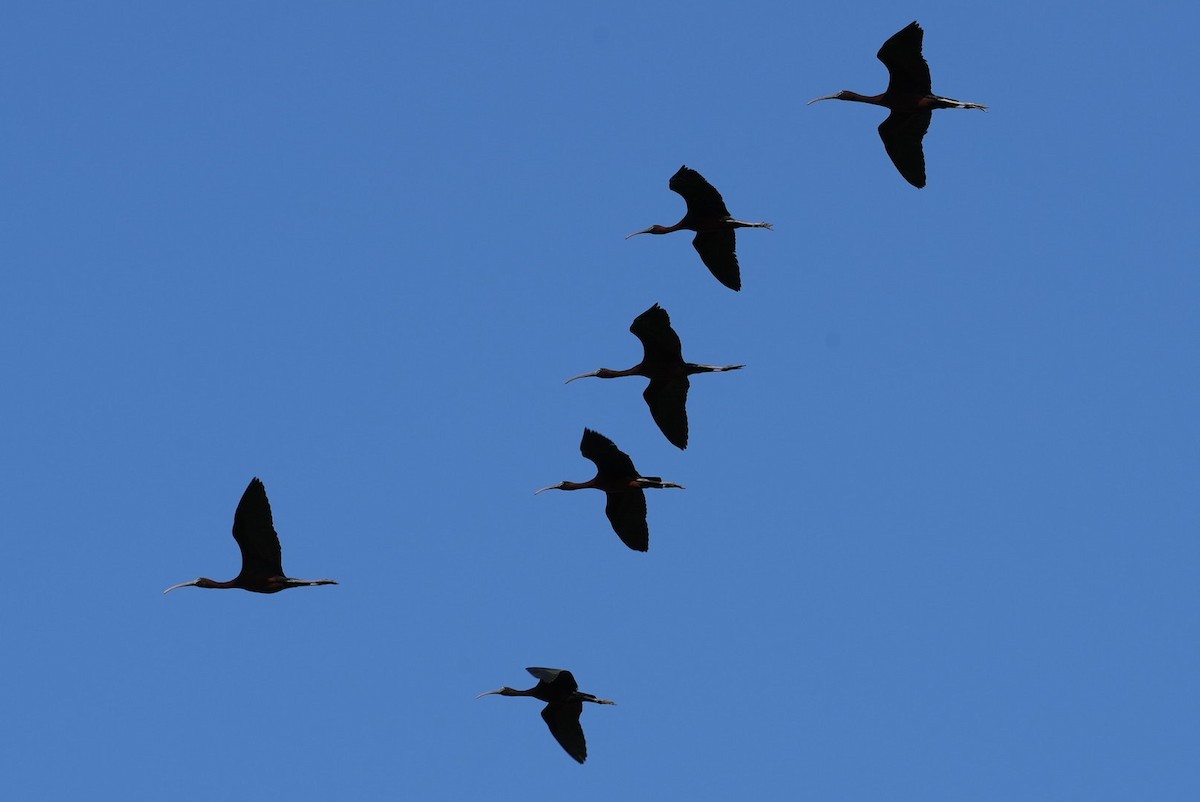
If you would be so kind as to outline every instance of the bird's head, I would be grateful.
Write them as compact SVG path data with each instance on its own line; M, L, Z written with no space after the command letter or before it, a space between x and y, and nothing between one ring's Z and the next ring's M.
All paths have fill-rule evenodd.
M587 377L614 378L622 375L617 371L605 368L602 368L595 371L579 375L569 379L564 383L569 383L577 379Z
M554 489L564 489L569 482L564 481L557 484L539 489L540 490L535 491L535 495L539 494L547 490Z
M624 238L627 239L640 234L652 234L659 235L669 233L674 230L661 225L652 225L650 228L633 233Z
M519 695L519 692L512 688L506 686L499 689L478 694L475 698L477 699L487 695L495 695L512 696Z
M851 99L847 96L855 94L847 90L843 90L833 95L820 97L814 99L808 102L806 105L810 105L818 101L831 99L846 100Z
M213 580L202 577L189 582L181 583L168 588L163 591L164 595L175 589L187 586L195 586L203 588L213 588L217 586L217 583Z

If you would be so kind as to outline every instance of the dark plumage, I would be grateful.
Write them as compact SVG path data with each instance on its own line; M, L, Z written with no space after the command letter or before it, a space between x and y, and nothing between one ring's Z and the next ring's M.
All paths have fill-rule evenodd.
M286 577L283 572L279 539L273 525L272 513L263 483L257 478L253 478L244 492L235 512L233 534L242 554L242 568L236 578L226 582L219 582L203 577L167 588L164 593L185 586L194 586L213 589L238 588L259 593L273 593L293 587L338 584L332 580L303 580Z
M676 225L667 227L659 225L628 235L627 239L638 234L665 234L684 229L695 231L694 247L709 270L722 284L736 291L741 289L740 268L736 254L735 229L743 227L773 228L769 222L750 223L734 219L730 214L719 192L695 170L682 166L669 181L669 188L684 198L687 206L687 213Z
M618 449L612 441L597 432L585 428L580 446L581 454L597 466L597 475L590 480L580 483L565 481L536 491L535 495L549 489L572 490L591 488L603 490L606 495L606 514L614 531L630 549L644 552L648 550L648 538L647 511L643 488L682 488L681 485L662 481L660 477L643 477L637 471L628 455Z
M932 110L947 108L972 108L986 111L986 106L933 95L929 67L922 54L923 31L915 21L888 39L876 55L889 71L889 83L886 91L880 95L866 96L847 91L809 101L809 105L820 100L834 99L874 104L889 108L891 113L878 128L885 150L902 177L916 188L923 188L926 183L925 164L922 141L931 123Z
M537 667L528 667L527 671L540 681L535 687L527 690L517 690L507 687L479 694L476 698L492 694L507 696L529 696L547 703L541 714L551 733L566 752L581 765L587 758L586 743L580 720L584 702L611 705L615 702L578 691L578 684L569 670Z
M690 385L689 376L697 373L718 372L740 369L744 365L709 366L683 361L680 339L672 327L667 312L656 304L635 318L629 330L642 342L643 358L640 363L626 370L613 370L605 368L568 379L567 382L586 377L612 378L636 375L650 379L643 396L658 427L671 443L681 449L686 449L688 442L688 425L686 402Z

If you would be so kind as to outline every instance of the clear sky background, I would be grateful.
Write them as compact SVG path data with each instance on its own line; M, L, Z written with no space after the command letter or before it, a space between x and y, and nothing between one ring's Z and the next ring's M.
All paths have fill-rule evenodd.
M930 2L501 4L241 2L46 3L8 4L0 28L0 309L3 580L0 584L0 784L7 798L645 800L1184 800L1200 788L1200 407L1196 181L1195 4ZM913 18L922 24L936 93L992 106L990 112L940 110L926 139L928 188L914 190L892 168L875 133L884 109L808 99L845 89L881 93L888 77L875 51ZM693 379L690 449L675 450L652 425L638 379L562 381L641 358L628 324L655 301L668 309L689 360L747 368ZM577 449L585 425L610 436L642 470L688 487L648 493L651 551L626 550L606 523L599 492L532 494L536 488L593 474ZM727 291L701 265L686 234L622 239L685 211L666 181L684 163L708 177L737 217L776 224L738 234L744 291ZM229 528L240 493L256 474L267 485L289 575L342 583L269 595L165 587L201 576L232 579L240 562ZM579 767L549 737L533 700L473 696L502 685L529 687L528 665L571 668L584 690L620 703L584 711L590 761Z

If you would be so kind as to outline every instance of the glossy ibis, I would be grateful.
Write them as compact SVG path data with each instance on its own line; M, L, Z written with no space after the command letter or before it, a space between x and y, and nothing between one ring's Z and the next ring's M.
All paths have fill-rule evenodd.
M578 691L578 684L569 670L535 667L528 667L527 671L539 680L534 689L518 690L507 687L479 694L477 699L487 695L520 696L533 697L547 703L541 714L552 735L569 755L581 764L585 762L587 755L586 743L580 721L584 702L612 705L616 702Z
M330 579L310 580L293 579L285 576L282 568L280 543L274 527L270 506L263 483L257 478L253 478L246 489L235 512L233 527L233 535L242 553L242 570L233 580L221 582L202 577L190 582L181 583L165 590L164 594L180 587L189 586L220 589L237 588L259 593L273 593L293 587L334 584L338 583Z
M741 289L740 271L735 249L735 229L745 227L772 229L772 224L764 222L750 223L734 219L730 214L719 192L695 170L682 166L669 181L669 188L684 198L688 211L677 224L667 227L659 225L628 235L626 239L639 234L665 234L685 229L697 232L692 244L708 269L722 284L736 291Z
M985 105L960 101L932 94L929 66L922 56L923 29L915 21L885 41L876 55L889 71L889 83L885 93L868 97L847 90L809 101L809 105L821 100L834 99L874 104L889 108L892 112L877 129L890 158L904 179L919 189L926 185L925 167L922 140L930 125L933 110L951 108L988 110Z
M690 384L688 376L696 373L719 372L740 369L745 365L711 366L685 362L682 357L680 339L671 326L667 312L656 304L635 318L629 330L642 342L644 353L641 363L625 370L613 370L605 368L568 379L567 383L583 377L598 377L606 379L627 376L642 376L651 380L643 396L658 427L671 443L681 449L686 449L688 441L688 424L686 410L686 401Z
M643 488L684 488L680 485L662 481L660 477L643 477L636 470L629 456L618 449L612 441L597 432L585 428L580 446L581 455L597 465L597 475L590 480L580 483L565 481L536 491L535 495L550 489L573 490L592 488L603 490L606 495L606 514L615 532L630 549L644 552L648 550L647 511Z

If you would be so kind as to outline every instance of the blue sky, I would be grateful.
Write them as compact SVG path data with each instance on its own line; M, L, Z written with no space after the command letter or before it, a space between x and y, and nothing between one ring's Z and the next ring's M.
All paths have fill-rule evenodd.
M1189 4L919 4L609 3L592 7L295 3L45 3L8 8L0 31L3 113L0 318L4 557L0 762L12 799L252 797L283 792L296 799L693 799L936 800L1191 799L1199 782L1200 547L1195 107L1182 92L1194 70L1197 11ZM874 52L913 18L922 23L935 93L990 105L990 112L938 111L926 140L928 188L916 191L893 170L874 131L887 112L861 104L804 102L843 89L876 94L888 79ZM653 427L637 379L562 381L598 367L627 368L641 356L628 324L656 301L669 311L688 360L747 368L693 379L690 449L677 451ZM610 436L642 470L688 487L648 494L652 548L643 556L620 546L595 492L532 494L540 486L592 476L577 447L585 425ZM727 291L699 264L687 234L622 239L684 213L666 181L684 163L708 177L737 217L776 225L739 234L744 291ZM265 480L289 575L342 582L269 596L165 587L201 576L229 580L239 568L230 526L239 495L253 475ZM533 700L473 696L502 685L529 687L528 665L571 668L584 690L620 703L584 711L590 761L579 767L549 738Z

